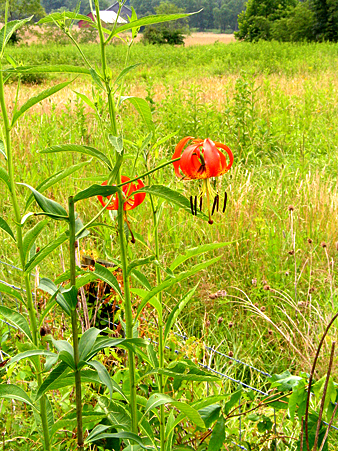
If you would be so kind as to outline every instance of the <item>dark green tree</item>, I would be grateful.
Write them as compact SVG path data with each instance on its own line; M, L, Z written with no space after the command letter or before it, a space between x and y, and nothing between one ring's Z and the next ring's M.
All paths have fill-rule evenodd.
M327 40L337 42L338 40L338 0L311 0L310 4L315 16L314 33L317 40Z
M297 4L299 0L248 0L245 11L239 14L238 21L239 31L235 34L238 39L250 41L256 41L260 39L268 40L272 38L271 30L274 21L287 17L289 13Z
M41 19L45 15L45 11L39 0L9 0L9 6L8 15L10 20L16 20L26 18L30 16L34 16L33 21L35 22ZM0 18L2 22L4 19L6 0L0 0Z

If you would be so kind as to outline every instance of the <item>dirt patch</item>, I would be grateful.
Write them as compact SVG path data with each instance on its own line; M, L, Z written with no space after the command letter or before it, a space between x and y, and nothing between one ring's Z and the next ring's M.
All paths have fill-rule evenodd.
M235 38L233 34L222 34L206 33L200 32L198 33L193 33L185 39L185 46L198 45L203 45L212 44L216 42L225 43L227 44L235 41Z

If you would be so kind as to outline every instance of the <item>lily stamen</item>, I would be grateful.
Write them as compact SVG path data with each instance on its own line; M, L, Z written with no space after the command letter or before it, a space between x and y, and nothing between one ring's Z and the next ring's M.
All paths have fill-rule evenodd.
M225 192L224 202L223 207L223 211L222 212L224 213L226 208L227 202L227 192Z

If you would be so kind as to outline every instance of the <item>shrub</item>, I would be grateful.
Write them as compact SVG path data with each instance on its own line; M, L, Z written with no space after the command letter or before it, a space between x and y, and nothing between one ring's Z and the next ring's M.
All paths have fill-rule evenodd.
M142 42L146 44L161 44L180 45L184 45L184 35L182 30L177 29L168 29L152 27L147 27L144 32L142 38Z

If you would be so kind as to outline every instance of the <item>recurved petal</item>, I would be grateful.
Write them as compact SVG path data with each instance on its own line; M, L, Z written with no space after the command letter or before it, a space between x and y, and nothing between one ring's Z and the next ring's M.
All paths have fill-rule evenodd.
M221 158L221 164L222 166L221 175L227 172L231 167L233 163L234 159L234 157L230 148L224 144L217 142L216 141L215 146L225 150L229 158L229 165L227 162L226 157L222 154L224 153L220 152Z
M184 138L176 145L174 155L173 153L172 159L176 159L180 157L183 149L185 146L193 137L188 136ZM179 161L173 162L173 163L176 176L181 178L181 175L179 169L181 160L177 160Z
M189 146L185 149L183 153L180 161L180 165L181 169L185 176L185 179L198 179L203 178L202 174L203 174L204 169L201 164L201 162L199 158L200 152L199 148L200 144L196 145Z
M219 175L222 169L221 164L221 158L220 153L217 148L213 141L208 138L204 140L203 146L205 165L205 178L215 177Z

